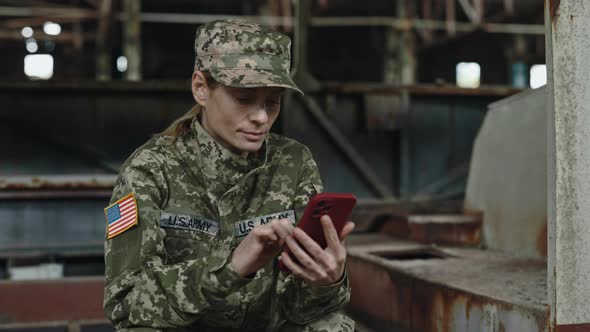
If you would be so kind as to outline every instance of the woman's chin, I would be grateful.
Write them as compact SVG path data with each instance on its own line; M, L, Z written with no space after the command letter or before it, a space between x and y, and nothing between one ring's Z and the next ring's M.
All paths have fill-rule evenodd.
M262 141L242 141L238 146L234 146L241 152L250 153L253 153L259 151L263 144L264 140L260 140Z

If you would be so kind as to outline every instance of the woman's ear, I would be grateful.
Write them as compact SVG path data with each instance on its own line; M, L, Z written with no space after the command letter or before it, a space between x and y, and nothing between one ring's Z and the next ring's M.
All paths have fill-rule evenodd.
M207 81L204 75L201 71L194 71L192 78L192 93L195 100L201 106L205 107L209 96L209 91L210 91L208 86Z

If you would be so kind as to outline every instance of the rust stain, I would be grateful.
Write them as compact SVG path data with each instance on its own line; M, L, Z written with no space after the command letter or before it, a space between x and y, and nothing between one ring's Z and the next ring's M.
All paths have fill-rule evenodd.
M473 317L482 317L480 323L482 328L491 327L486 325L486 306L492 305L499 310L510 312L515 309L513 304L502 302L497 302L475 294L471 294L426 281L412 278L396 271L388 270L375 266L371 263L352 257L349 267L351 285L353 292L351 302L353 310L364 312L377 319L388 321L403 328L414 331L430 331L445 332L456 331L460 322L469 321ZM547 318L543 315L536 317L539 329L544 330ZM499 331L507 331L506 322L500 321ZM578 330L565 330L565 332L578 332ZM458 312L463 318L457 317Z
M463 213L464 215L473 216L481 219L482 221L483 219L483 214L484 214L482 210L469 208L470 207L466 206L465 205Z
M554 21L558 11L560 4L560 0L549 0L550 8L550 17L551 21Z
M558 325L555 327L555 331L558 332L586 332L590 331L590 323L583 323L581 324L574 324Z
M410 233L410 229L407 221L407 217L403 216L390 216L379 224L382 226L379 228L379 232L387 234L391 236L404 238L408 238Z
M539 233L537 237L536 246L536 248L538 253L545 258L547 258L547 235L548 237L547 230L547 220L545 220L545 222Z
M441 245L464 246L476 246L480 244L481 240L481 236L482 220L480 215L469 216L463 215L433 215L429 216L428 215L418 217L423 221L415 222L417 217L413 217L408 224L410 231L410 239L424 243L433 243Z
M546 314L546 318L545 323L548 328L549 331L552 331L555 325L555 321L551 322L551 304L548 304L547 307Z
M9 183L5 181L0 180L0 190L16 190L39 189L97 189L101 188L108 189L112 189L114 184L110 183L102 183L93 178L91 181L81 182L74 182L76 181L58 183L54 182L47 182L33 176L30 183Z
M98 319L104 319L104 314L102 309L104 282L103 278L94 278L89 280L79 279L52 281L13 281L0 284L0 293L3 301L0 301L0 312L10 319L12 323L65 320Z

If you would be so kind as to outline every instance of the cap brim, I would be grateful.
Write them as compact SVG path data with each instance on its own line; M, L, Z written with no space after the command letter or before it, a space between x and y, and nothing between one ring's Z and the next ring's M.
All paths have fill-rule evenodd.
M303 95L303 93L297 86L288 74L284 72L277 73L276 71L257 69L241 69L209 69L209 72L217 82L223 85L232 87L241 88L268 87L282 87L294 90Z

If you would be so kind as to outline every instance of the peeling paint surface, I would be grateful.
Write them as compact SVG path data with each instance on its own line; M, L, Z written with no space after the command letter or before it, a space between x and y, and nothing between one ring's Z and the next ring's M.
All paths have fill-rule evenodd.
M489 110L475 142L470 167L465 199L464 213L483 212L483 242L486 248L502 251L515 256L541 258L546 257L546 238L541 238L546 234L547 206L547 167L545 90L541 88L534 90L530 90L489 105Z
M2 323L13 323L74 320L95 319L105 319L102 308L104 277L81 277L79 278L66 278L54 280L24 281L0 281L0 293L2 297L0 301L0 311L2 315Z
M546 263L542 260L517 258L488 251L462 248L436 247L453 257L438 259L389 260L370 253L378 251L406 251L429 247L422 244L392 238L382 234L357 234L347 238L348 260L348 270L352 288L351 309L390 323L389 327L400 327L413 331L459 332L484 331L496 332L505 331L533 332L548 331L546 307Z

